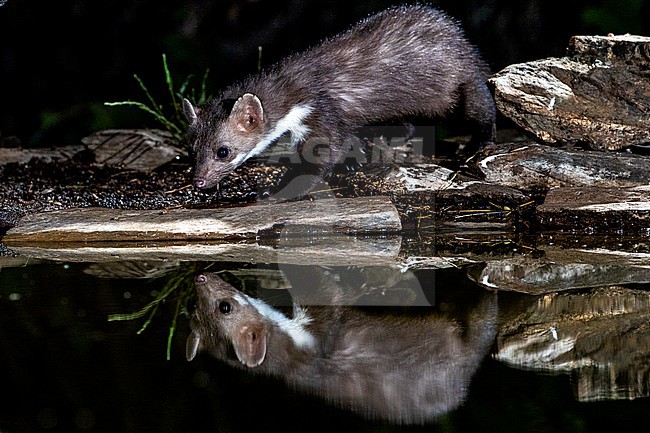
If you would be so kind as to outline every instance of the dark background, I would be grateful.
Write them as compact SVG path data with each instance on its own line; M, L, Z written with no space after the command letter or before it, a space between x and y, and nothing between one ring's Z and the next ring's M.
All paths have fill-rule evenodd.
M369 1L335 0L312 2L293 0L168 1L162 0L115 0L109 1L53 0L8 0L0 10L0 145L49 146L78 143L81 137L100 129L157 126L153 120L133 107L104 107L104 101L147 100L132 75L139 75L158 101L167 102L161 55L165 52L176 85L192 73L200 78L209 67L209 90L213 93L234 80L257 70L258 46L263 46L262 64L267 65L294 51L301 50L348 27L359 19L400 1ZM634 33L650 34L650 2L646 0L534 0L514 1L442 0L431 3L461 21L469 37L479 48L495 73L508 64L563 54L570 36L576 34Z

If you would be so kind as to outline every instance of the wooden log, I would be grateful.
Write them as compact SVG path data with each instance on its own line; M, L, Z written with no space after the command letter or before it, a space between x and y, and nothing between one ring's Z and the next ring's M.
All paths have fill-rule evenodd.
M470 162L476 169L482 173L486 181L521 189L536 189L560 186L627 187L647 185L650 174L650 158L641 155L562 149L529 142L523 143L512 143L487 147Z
M573 57L553 58L508 66L490 79L498 109L521 127L545 142L586 142L594 149L613 150L636 144L650 143L650 79L647 74L647 54L650 49L650 38L638 37L627 37L623 43L621 36L608 39L583 37L572 40ZM615 54L620 46L625 46L625 54Z
M607 233L619 232L647 234L650 230L650 187L646 185L632 188L588 188L584 187L568 188L556 188L549 191L543 204L538 207L536 212L538 224L545 229L562 229L588 233L601 232Z
M96 163L122 167L126 169L149 172L181 155L187 154L181 147L179 140L172 134L166 131L151 129L128 129L126 130L102 130L85 137L81 141L88 149L94 152Z
M32 242L69 242L199 240L239 238L255 238L267 232L282 232L287 230L294 234L319 233L369 233L373 232L392 233L401 231L399 216L391 201L384 197L368 197L364 198L319 200L213 209L124 210L99 208L70 209L30 215L23 218L16 227L9 230L3 240L10 247Z

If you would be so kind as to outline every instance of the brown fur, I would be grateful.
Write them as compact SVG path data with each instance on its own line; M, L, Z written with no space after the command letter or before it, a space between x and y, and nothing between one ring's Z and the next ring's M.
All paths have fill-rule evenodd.
M194 107L187 100L185 107L192 124L189 133L196 160L195 185L200 188L212 187L246 160L253 148L266 138L278 139L269 135L295 107L308 107L310 112L298 123L307 130L281 131L292 133L302 163L293 165L278 189L285 188L283 197L304 196L346 153L345 141L357 127L412 115L443 117L461 104L473 132L472 141L477 148L495 140L495 106L486 84L486 68L477 51L467 40L457 23L440 11L424 6L403 6L391 8L365 19L349 30L304 52L290 56L262 73L250 77L224 90L221 95L202 107ZM311 160L305 149L313 147L304 144L315 140L329 150L315 160ZM303 181L291 187L290 182L299 178ZM242 124L250 121L249 128L241 128ZM261 110L254 98L260 101Z
M456 407L464 400L471 378L487 353L496 335L497 304L495 294L487 294L478 306L468 312L470 319L465 330L455 321L430 311L419 309L418 314L408 315L404 310L396 312L330 305L324 306L295 307L292 320L261 301L248 297L213 274L197 276L197 307L192 316L191 325L192 331L187 341L187 358L192 361L199 351L206 351L219 360L254 373L279 377L297 389L320 396L337 405L355 410L366 416L384 418L403 423L418 423L428 421ZM303 267L301 276L307 272L309 287L299 287L301 279L290 280L294 289L323 294L340 292L336 280L309 272L313 268ZM352 288L345 287L345 294Z

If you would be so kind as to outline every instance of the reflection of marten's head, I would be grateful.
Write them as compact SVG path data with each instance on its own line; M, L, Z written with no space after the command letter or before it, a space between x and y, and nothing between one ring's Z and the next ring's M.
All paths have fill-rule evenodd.
M196 293L197 299L196 308L192 315L191 325L192 331L187 340L186 355L188 360L192 360L199 351L208 349L218 358L228 360L232 347L238 360L243 364L249 367L256 367L262 363L266 355L267 331L262 318L257 309L251 303L249 298L214 274L202 274L195 277Z

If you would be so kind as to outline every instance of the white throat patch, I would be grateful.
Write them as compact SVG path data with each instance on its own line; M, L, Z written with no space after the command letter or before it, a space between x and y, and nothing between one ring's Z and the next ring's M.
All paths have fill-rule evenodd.
M232 160L231 165L236 167L248 159L257 155L264 151L270 144L277 140L288 131L291 135L291 140L293 145L304 139L306 135L310 132L310 128L303 123L304 119L313 112L313 108L309 105L297 105L292 107L288 113L278 121L276 125L266 134L262 138L252 150L245 154L240 154Z
M305 310L299 307L294 307L294 318L290 319L279 311L270 306L264 302L258 299L250 297L244 295L246 301L256 309L261 315L277 325L280 330L288 335L297 347L304 348L313 348L316 342L315 337L305 328L310 323L312 319L307 315ZM243 299L241 299L238 294L235 298L241 303Z

